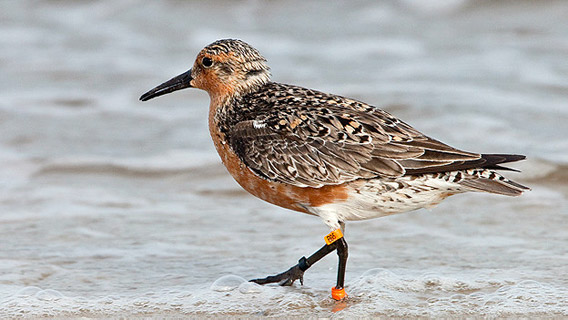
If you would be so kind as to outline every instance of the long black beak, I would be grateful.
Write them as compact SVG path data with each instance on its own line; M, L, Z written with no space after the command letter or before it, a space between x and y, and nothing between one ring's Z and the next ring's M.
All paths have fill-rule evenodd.
M191 74L191 68L190 70L171 79L152 89L141 96L140 99L142 101L146 101L156 97L182 89L191 87L191 83L190 83L192 79Z

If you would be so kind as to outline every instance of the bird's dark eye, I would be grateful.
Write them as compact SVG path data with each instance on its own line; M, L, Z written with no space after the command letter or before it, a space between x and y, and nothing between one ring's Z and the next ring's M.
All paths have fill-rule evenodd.
M213 63L213 62L210 58L206 57L205 56L202 60L202 65L205 67L211 67Z

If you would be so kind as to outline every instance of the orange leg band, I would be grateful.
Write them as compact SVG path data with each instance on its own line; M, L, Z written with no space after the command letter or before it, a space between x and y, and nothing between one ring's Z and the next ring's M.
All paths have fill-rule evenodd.
M344 288L338 289L335 287L334 286L331 290L331 295L333 299L338 301L343 299L348 296L347 295Z

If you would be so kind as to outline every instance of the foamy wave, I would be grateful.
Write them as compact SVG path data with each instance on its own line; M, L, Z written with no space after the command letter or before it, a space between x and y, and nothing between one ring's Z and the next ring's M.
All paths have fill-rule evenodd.
M168 314L203 315L253 315L285 317L307 315L350 317L364 316L423 317L434 317L458 315L485 316L500 316L531 315L568 316L568 288L530 280L515 282L505 279L467 278L428 274L416 276L400 275L385 269L371 269L347 287L349 298L343 302L335 302L330 298L328 290L300 287L259 286L235 275L222 276L209 287L175 288L154 292L148 292L140 296L108 296L93 298L66 296L55 290L33 287L11 288L12 294L0 304L0 313L9 316L59 316L63 315L84 316L104 316L118 313L134 315L157 316Z
M509 279L489 279L482 276L467 278L428 274L418 277L403 276L384 269L374 269L368 271L352 284L351 291L361 302L351 307L351 312L365 314L365 312L391 316L424 316L433 317L457 315L488 316L539 315L568 315L568 289L548 284L530 280L515 282Z

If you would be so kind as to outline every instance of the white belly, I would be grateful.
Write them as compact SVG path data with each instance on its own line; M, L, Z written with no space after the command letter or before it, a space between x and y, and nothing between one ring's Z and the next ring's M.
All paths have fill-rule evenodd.
M439 178L434 175L426 175L418 177L404 177L385 180L381 179L363 180L356 181L350 184L349 198L345 201L310 208L311 212L321 217L332 230L339 228L339 222L369 219L416 210L416 209L433 207L450 195L467 191L468 190L456 183Z

